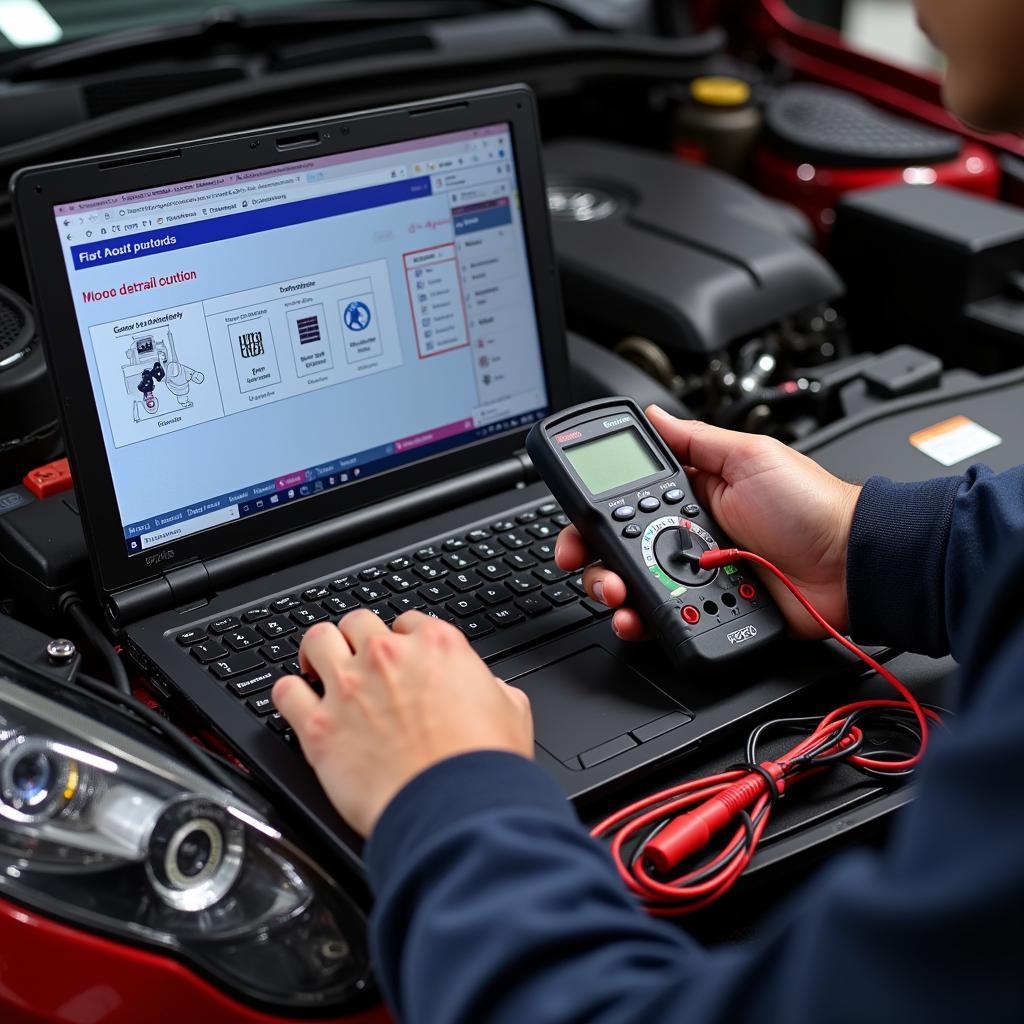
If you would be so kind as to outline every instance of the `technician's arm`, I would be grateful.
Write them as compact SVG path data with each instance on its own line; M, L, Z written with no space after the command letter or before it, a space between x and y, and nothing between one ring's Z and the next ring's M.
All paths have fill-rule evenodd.
M959 658L964 654L962 626L973 617L980 597L1004 563L1015 539L1024 535L1024 466L996 475L984 466L973 466L963 476L942 478L915 484L896 483L877 476L866 483L858 499L847 555L847 588L850 634L861 643L884 644L937 656L951 652Z
M953 736L936 741L922 775L920 794L883 857L860 853L831 865L751 947L708 951L671 926L654 921L635 908L601 848L590 840L549 778L536 766L514 754L480 751L445 761L415 778L387 808L371 838L367 859L378 902L371 922L376 964L383 987L403 1024L715 1024L929 1021L933 1024L979 1019L991 1024L1024 1020L1024 984L1014 932L1024 907L1024 799L1020 783L1024 767L1024 627L1010 614L973 648L998 652L989 660L971 658L971 700ZM1024 608L1024 582L1002 594L1003 607ZM1019 557L1016 579L1024 581L1024 557Z

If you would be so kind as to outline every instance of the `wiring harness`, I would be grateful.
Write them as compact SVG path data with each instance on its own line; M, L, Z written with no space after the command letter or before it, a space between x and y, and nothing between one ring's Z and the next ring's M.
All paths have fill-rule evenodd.
M745 763L722 773L673 786L628 805L598 823L592 830L593 837L610 839L611 854L623 880L653 915L671 917L695 912L718 900L733 886L753 858L776 801L793 784L823 772L841 762L877 778L898 778L912 773L927 749L929 727L943 723L937 710L922 705L892 673L829 624L784 573L758 554L733 548L708 550L700 557L700 568L715 569L742 559L753 562L779 578L822 629L880 675L896 690L901 699L872 699L846 704L823 717L778 719L760 726L748 739ZM766 734L776 729L807 734L776 759L758 761L757 751ZM910 736L916 749L912 754L891 746L874 746L867 730L878 726ZM723 846L719 836L727 831Z

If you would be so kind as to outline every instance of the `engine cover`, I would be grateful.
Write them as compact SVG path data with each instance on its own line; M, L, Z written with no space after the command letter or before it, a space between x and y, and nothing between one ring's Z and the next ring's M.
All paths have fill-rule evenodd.
M838 297L844 289L828 263L804 241L810 230L803 216L790 207L768 200L735 178L712 169L627 146L588 140L565 140L546 146L545 157L554 239L560 265L564 297L570 320L652 338L673 355L714 355L729 344Z

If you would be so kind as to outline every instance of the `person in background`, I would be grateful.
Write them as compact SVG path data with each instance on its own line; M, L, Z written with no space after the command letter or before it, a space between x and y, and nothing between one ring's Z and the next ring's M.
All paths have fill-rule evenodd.
M527 696L494 677L456 628L413 611L401 616L390 629L366 609L307 631L300 660L324 682L323 698L296 675L278 681L273 695L335 807L368 841L365 857L376 898L370 932L378 977L398 1019L409 1024L726 1024L891 1021L1018 1023L1024 1019L1024 973L1016 930L1024 907L1024 468L997 475L975 466L962 476L904 485L875 477L860 487L843 482L779 442L676 419L652 406L650 420L686 467L696 496L737 543L770 559L792 578L833 625L863 642L887 644L936 656L952 652L961 663L961 704L953 731L937 737L921 770L917 800L897 822L886 850L845 854L819 872L753 941L741 946L706 950L680 929L645 915L624 887L604 849L590 838L550 776L532 762L532 726ZM966 121L984 128L1024 129L1024 4L1017 0L917 0L923 26L948 57L946 101ZM641 640L644 629L621 579L592 560L578 533L570 526L559 536L556 559L567 571L582 568L588 593L615 609L610 625L622 639ZM773 577L764 578L795 633L813 638L813 624Z

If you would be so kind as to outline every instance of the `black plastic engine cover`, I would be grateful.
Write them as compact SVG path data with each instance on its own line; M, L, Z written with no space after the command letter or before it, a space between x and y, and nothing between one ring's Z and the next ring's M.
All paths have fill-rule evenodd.
M802 240L807 225L794 210L765 198L735 178L721 172L627 146L587 140L568 140L551 144L544 150L555 241L567 309L572 319L652 338L673 354L714 354L731 342L777 323L781 318L836 299L842 292L842 283L825 260Z

